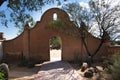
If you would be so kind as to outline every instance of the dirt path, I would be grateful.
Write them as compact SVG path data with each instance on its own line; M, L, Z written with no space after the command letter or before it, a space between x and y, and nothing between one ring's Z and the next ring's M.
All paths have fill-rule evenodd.
M36 76L35 76L34 80L82 80L82 77L71 67L69 63L62 61L58 61L54 62L48 62L44 63L44 64L40 69L40 70Z
M40 67L29 68L25 67L18 67L17 65L13 65L13 63L11 67L10 65L9 76L9 80L32 80L36 77L35 76L40 69Z
M24 68L26 67L20 68L13 66L12 67L10 70L10 74L8 75L10 76L9 80L83 80L83 78L71 67L69 63L62 61L58 61L54 62L56 61L51 62L47 61L49 62L44 62L41 67L40 69L40 67L30 68Z
M71 67L69 63L63 61L59 61L61 60L61 50L51 50L50 55L51 59L49 60L52 62L47 61L49 62L45 62L41 65L43 66L33 67L35 68L18 67L19 66L12 64L11 66L13 67L10 67L10 72L9 76L10 76L9 80L83 80L81 76L80 78L80 75Z

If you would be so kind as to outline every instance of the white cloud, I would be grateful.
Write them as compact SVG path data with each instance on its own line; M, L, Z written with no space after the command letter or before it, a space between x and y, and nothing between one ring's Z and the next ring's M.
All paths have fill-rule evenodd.
M88 3L82 2L78 3L80 4L80 6L84 7L88 9L89 9L89 7Z
M109 0L109 2L107 2L107 0L106 1L106 3L110 4L111 8L112 8L119 4L120 0Z

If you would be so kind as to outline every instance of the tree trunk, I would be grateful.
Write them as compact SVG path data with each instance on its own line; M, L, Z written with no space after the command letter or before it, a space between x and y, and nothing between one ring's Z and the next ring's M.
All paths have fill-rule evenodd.
M87 63L88 63L90 67L93 62L93 59L94 57L98 52L102 46L104 42L105 41L101 39L100 43L94 53L92 55L89 51L87 45L85 41L85 38L82 38L82 41L84 45L88 55Z
M87 52L88 56L92 56L91 55L88 49L87 45L85 41L85 38L82 37L82 41L84 45Z
M104 42L105 41L101 39L100 43L95 51L91 56L92 56L92 58L96 55L102 46Z

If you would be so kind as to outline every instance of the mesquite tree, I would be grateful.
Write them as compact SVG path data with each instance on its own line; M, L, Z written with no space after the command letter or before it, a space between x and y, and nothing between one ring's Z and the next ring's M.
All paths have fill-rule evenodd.
M105 41L110 38L110 39L114 39L120 37L118 34L119 34L120 28L119 29L120 21L120 7L119 2L113 5L114 1L114 0L113 1L109 0L90 0L88 4L86 4L90 7L82 6L80 4L76 3L70 3L66 4L61 8L64 9L70 16L70 17L79 28L81 27L80 25L82 22L82 25L86 25L87 28L85 29L87 30L92 34L97 37L100 38L100 42L98 46L94 52L92 54L89 50L87 44L85 40L85 37L81 37L86 50L88 55L91 59L92 60L93 58L98 52L102 46ZM80 33L82 35L84 35L84 31L81 30ZM97 30L93 30L94 27Z

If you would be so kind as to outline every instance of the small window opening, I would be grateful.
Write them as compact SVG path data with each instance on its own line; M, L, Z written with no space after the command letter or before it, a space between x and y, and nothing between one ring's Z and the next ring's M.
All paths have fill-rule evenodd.
M55 12L53 15L53 20L57 20L57 14Z

